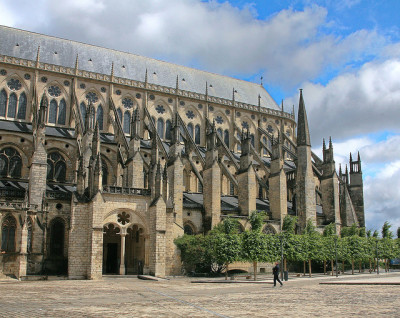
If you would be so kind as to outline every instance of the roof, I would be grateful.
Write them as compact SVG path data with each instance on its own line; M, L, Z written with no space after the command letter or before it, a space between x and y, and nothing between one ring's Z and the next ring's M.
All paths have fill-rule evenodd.
M261 106L276 110L281 110L262 85L225 76L199 70L137 55L50 36L40 34L4 26L0 26L0 54L13 57L36 61L38 48L40 45L40 62L71 68L75 68L76 57L78 56L78 64L80 70L107 75L111 74L112 63L114 63L114 76L145 82L146 69L148 73L148 83L174 88L176 87L176 78L179 77L179 89L201 94L205 94L206 83L208 83L208 95L216 97L232 100L234 88L237 92L235 94L235 101L258 106L258 96L262 97L260 101Z

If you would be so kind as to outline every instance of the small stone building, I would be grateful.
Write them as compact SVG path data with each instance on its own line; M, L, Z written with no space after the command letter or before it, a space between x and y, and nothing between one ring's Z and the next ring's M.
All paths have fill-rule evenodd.
M288 214L299 216L299 233L310 218L318 227L334 222L338 228L354 224L364 227L363 187L360 155L356 160L350 159L350 170L336 172L331 139L320 160L312 151L305 106L301 90L297 117L277 105L262 85L189 68L131 54L11 28L0 26L0 260L0 272L21 277L37 274L64 274L71 278L100 279L103 274L148 274L160 276L181 274L181 260L173 239L185 234L205 233L228 216L238 218L242 231L249 228L248 215L253 210L267 211L264 233L279 233L283 218Z

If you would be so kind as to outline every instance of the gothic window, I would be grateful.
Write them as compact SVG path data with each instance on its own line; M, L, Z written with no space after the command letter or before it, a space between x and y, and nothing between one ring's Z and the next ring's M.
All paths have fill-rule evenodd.
M155 109L156 109L157 113L162 114L165 112L165 108L161 105L157 105Z
M241 136L238 132L237 135L238 140L239 138L239 142L237 144L237 151L240 152L241 150L241 146L240 139L241 141Z
M124 98L122 101L123 106L127 109L128 109L132 108L133 104L133 103L132 99L128 98Z
M271 227L267 225L267 226L264 227L263 232L264 234L268 234L273 235L275 234L275 232L272 227Z
M252 134L250 135L251 141L251 143L254 148L255 146L255 138L254 134Z
M103 130L103 109L101 105L99 105L97 109L97 121L99 126L99 130Z
M121 123L122 123L122 111L119 107L117 110L117 114Z
M221 116L217 116L215 120L218 124L222 124L223 122L223 118Z
M259 186L258 196L261 200L263 197L263 190L261 186Z
M15 93L12 93L9 98L8 108L7 117L14 118L15 118L17 105L17 97Z
M249 127L249 125L247 121L243 121L242 123L242 127L246 129L250 128Z
M54 124L56 123L57 109L57 103L55 99L54 99L52 100L51 100L49 109L48 122Z
M0 151L0 176L2 177L6 177L17 178L21 177L22 162L21 157L17 151L13 148L8 147L10 148L5 148Z
M2 239L1 250L5 252L14 252L15 250L15 244L16 226L16 222L15 218L10 215L6 217L5 218L2 224Z
M108 175L108 169L107 165L104 161L104 158L102 161L102 184L103 186L107 185Z
M185 224L187 225L184 225L184 234L191 235L195 234L194 233L192 226L188 225L190 224Z
M193 140L194 135L193 134L194 132L193 125L194 124L190 123L187 125L187 129L189 133Z
M267 130L271 135L274 131L273 127L270 125L268 125Z
M17 79L10 79L7 83L8 87L12 90L16 91L20 89L21 89L22 85L20 81Z
M129 133L130 131L130 126L131 116L129 112L130 111L125 111L124 116L123 129L124 133Z
M57 123L61 125L65 125L66 119L66 103L64 99L62 99L59 104L58 112L58 116Z
M221 128L219 128L218 127L217 132L220 136L221 137L223 137L223 133Z
M186 112L186 116L190 119L193 119L195 116L194 112L191 110L190 110Z
M48 90L49 95L55 97L57 97L61 95L61 91L59 87L57 86L50 86Z
M33 227L32 220L29 216L27 219L27 252L30 253L32 252L32 245L33 231L32 233Z
M64 234L65 230L64 223L60 218L55 218L52 222L50 230L50 255L53 256L63 256L64 248Z
M98 100L97 94L94 92L90 92L86 94L86 99L93 104L95 104Z
M3 89L0 93L0 115L1 117L5 117L6 113L7 95L6 91Z
M81 102L80 106L80 110L82 117L83 123L85 123L86 115L86 104L83 102Z
M65 181L66 175L66 164L64 158L57 152L53 152L48 155L47 164L47 179L51 181L57 181L61 182Z
M229 130L226 129L224 132L224 142L229 149Z
M167 140L171 140L171 131L172 127L171 122L172 121L168 120L166 122L165 138Z
M200 145L200 125L196 125L195 128L195 143L198 145Z
M203 186L201 182L200 181L199 179L198 181L198 191L199 193L203 193Z
M19 100L18 111L17 118L20 119L25 119L26 115L26 111L27 101L26 95L24 92L20 95Z
M267 139L264 135L262 139L264 144L267 145ZM267 151L264 147L263 150L263 154L266 155L267 155L268 152Z
M163 119L159 118L157 121L157 132L162 140L163 138L164 140L164 123Z

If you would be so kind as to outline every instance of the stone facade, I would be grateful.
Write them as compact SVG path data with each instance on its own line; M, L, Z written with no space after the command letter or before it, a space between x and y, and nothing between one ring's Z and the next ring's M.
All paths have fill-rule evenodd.
M229 215L239 219L241 230L249 229L248 214L255 210L266 210L264 233L280 232L282 219L288 214L299 216L300 233L310 217L320 228L333 221L339 228L354 223L364 226L362 175L360 157L350 163L350 172L336 174L331 143L322 160L312 153L303 97L301 92L297 123L294 112L288 113L278 106L260 85L123 53L0 26L0 174L1 272L19 277L34 274L65 274L71 279L99 279L105 274L146 274L164 276L181 274L180 254L173 239L185 234L205 233Z

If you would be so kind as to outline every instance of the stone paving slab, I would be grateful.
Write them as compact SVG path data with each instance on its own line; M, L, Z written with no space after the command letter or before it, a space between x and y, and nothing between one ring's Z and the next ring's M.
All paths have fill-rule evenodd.
M284 287L273 287L269 284L251 284L247 283L229 284L192 284L190 278L174 278L164 281L140 280L136 278L116 279L106 279L98 281L82 280L47 281L31 281L1 280L0 285L0 317L152 317L280 317L284 316L301 317L370 317L398 317L400 310L400 285L375 285L321 285L320 282L333 280L337 278L316 277L312 278L301 277L284 282ZM357 277L339 277L336 281L363 281L368 280L368 275L361 275ZM392 280L400 279L400 273L376 277L369 276L371 279Z

